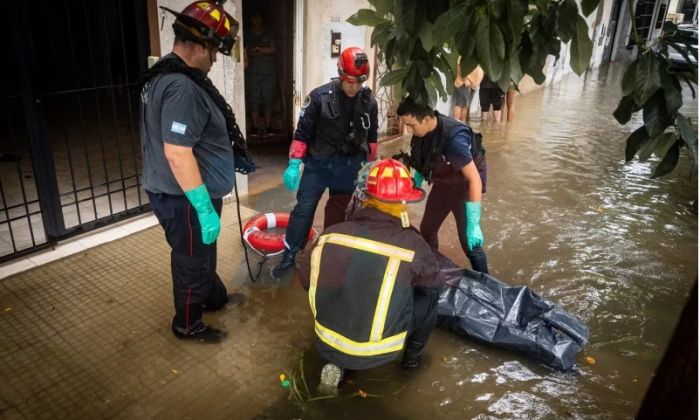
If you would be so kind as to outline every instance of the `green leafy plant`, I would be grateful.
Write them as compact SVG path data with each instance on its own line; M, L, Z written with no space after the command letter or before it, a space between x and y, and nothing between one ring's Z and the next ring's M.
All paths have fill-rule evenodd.
M479 64L488 76L506 90L512 81L517 84L526 73L538 84L545 82L544 65L549 54L559 58L563 44L570 49L570 65L575 74L582 75L589 66L593 48L584 16L590 15L598 6L599 0L580 0L580 6L573 0L368 0L373 9L361 9L347 20L354 25L372 27L371 46L378 46L379 58L389 69L379 82L381 86L392 86L398 99L409 93L419 102L434 106L439 98L446 101L454 90L452 82L457 71L458 56L461 74L468 74ZM652 176L666 175L677 166L681 148L687 147L693 161L692 179L697 177L697 135L688 118L679 113L683 101L681 82L686 82L695 97L697 81L697 50L690 46L698 41L683 36L675 25L666 22L661 38L653 46L641 41L633 21L632 36L637 46L636 58L629 64L622 81L623 96L613 115L622 124L629 122L634 113L642 111L644 124L633 132L627 140L626 155L627 162L637 156L644 162L653 154L661 158ZM670 50L679 51L689 65L682 70L673 69L669 57Z

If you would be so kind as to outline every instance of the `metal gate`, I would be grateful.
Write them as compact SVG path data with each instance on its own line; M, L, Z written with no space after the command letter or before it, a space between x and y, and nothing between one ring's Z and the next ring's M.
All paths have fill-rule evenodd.
M12 48L6 67L10 74L1 82L0 124L2 140L0 144L0 262L55 244L59 240L148 210L147 198L139 183L141 161L138 134L138 100L133 85L137 75L146 65L148 50L148 27L145 2L141 0L74 0L55 2L15 2L6 15L2 31Z

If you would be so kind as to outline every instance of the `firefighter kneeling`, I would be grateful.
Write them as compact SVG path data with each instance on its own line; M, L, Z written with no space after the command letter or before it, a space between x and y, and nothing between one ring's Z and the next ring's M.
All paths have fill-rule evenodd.
M434 253L415 228L410 226L405 203L422 201L425 196L424 190L414 187L408 170L400 161L385 159L367 164L360 172L351 210L359 203L361 208L351 212L347 221L327 228L319 238L312 251L307 253L300 270L301 281L308 290L311 309L315 319L316 347L321 357L328 362L321 372L321 387L323 392L336 391L344 369L357 370L372 368L393 361L403 351L402 368L415 368L420 364L422 352L435 325L438 296L440 285L438 264Z

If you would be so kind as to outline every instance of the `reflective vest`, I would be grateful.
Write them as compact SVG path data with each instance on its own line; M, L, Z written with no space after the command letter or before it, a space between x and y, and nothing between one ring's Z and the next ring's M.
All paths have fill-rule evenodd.
M415 251L372 240L340 233L331 233L321 236L311 255L309 278L309 301L315 321L315 332L320 340L333 349L351 356L374 356L387 355L401 351L405 342L412 309L412 289L410 283L396 281L401 269L409 270L405 263L413 262ZM343 254L352 265L349 271L337 266L336 276L329 277L319 289L319 277L323 258L327 261L329 248L336 246L350 248ZM329 293L323 301L316 301L321 293ZM357 273L351 280L346 278L348 273ZM383 269L381 284L376 281ZM336 329L328 323L337 325Z

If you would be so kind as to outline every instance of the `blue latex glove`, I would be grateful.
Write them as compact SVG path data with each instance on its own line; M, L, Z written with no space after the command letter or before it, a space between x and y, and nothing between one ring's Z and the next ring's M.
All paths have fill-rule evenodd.
M289 160L289 166L285 170L283 174L283 182L285 186L289 191L294 192L298 189L301 176L300 166L303 160L299 159L293 158Z
M207 245L215 242L219 234L221 227L220 219L218 214L214 208L206 186L203 184L184 193L196 211L201 228L202 242Z
M471 250L477 247L483 246L484 239L481 229L479 225L480 219L481 206L480 202L467 202L465 207L467 223L466 232L468 249Z
M424 177L420 172L416 170L413 174L413 178L414 184L416 188L420 188L422 184L424 181Z

